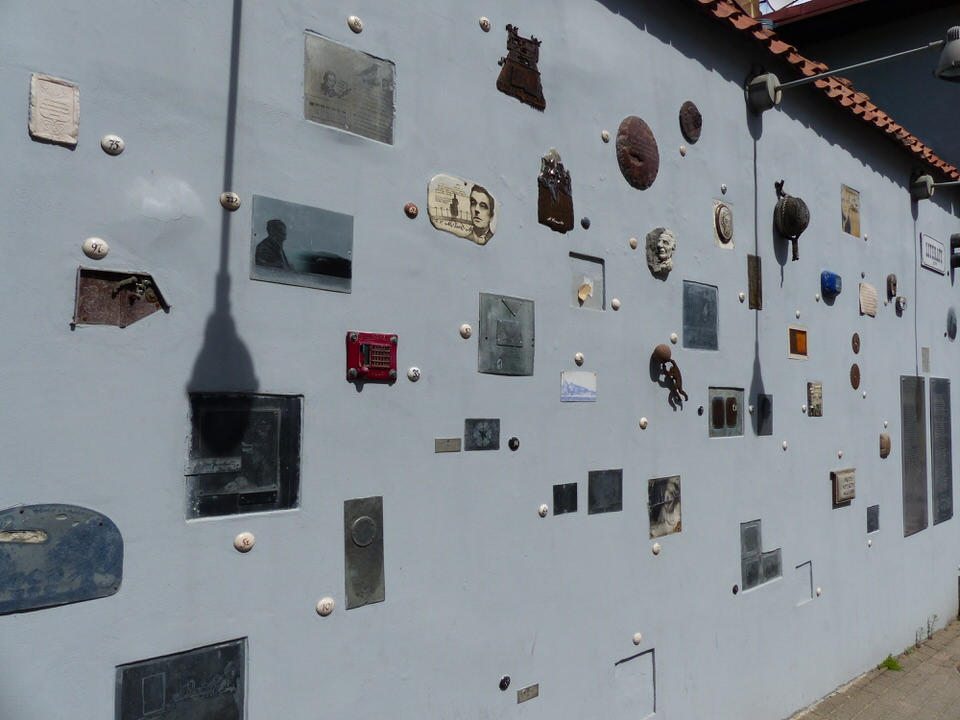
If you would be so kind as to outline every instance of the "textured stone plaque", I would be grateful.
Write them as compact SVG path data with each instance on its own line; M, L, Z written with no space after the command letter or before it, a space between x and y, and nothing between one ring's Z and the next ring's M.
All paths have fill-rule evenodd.
M632 187L642 190L649 188L656 179L659 168L659 152L656 140L651 130L644 120L635 116L629 116L623 120L619 127L616 142L617 157L620 169L625 179Z
M830 476L833 489L833 501L834 505L843 505L848 503L854 499L856 495L856 472L855 467L843 470L830 472Z
M31 79L30 108L28 130L33 139L74 147L78 141L79 119L80 108L79 87L75 84L65 80L41 74L32 74Z
M307 120L393 145L395 106L395 68L394 63L345 46L308 31L305 36L304 83L304 115Z
M878 295L875 287L869 283L861 282L859 286L860 314L876 317L878 306Z

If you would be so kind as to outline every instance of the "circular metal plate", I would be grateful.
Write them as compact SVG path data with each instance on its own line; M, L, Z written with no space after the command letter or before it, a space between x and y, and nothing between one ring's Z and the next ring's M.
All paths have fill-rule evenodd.
M655 180L659 169L659 153L657 144L653 134L648 125L640 117L630 116L623 120L618 129L616 144L617 159L623 176L632 187L642 190L649 188Z
M351 527L351 532L352 538L355 544L361 547L371 544L376 537L377 533L377 529L376 522L368 516L362 516L355 520Z
M700 137L702 125L702 116L696 105L692 101L687 101L682 104L679 114L679 119L681 131L685 139L691 143L696 143Z
M718 237L723 244L729 243L733 237L733 215L730 206L723 203L717 203L715 211L715 225Z
M860 338L858 333L854 333L851 340L852 349L855 354L858 354L860 350Z
M850 380L851 384L854 389L858 389L860 385L860 370L858 364L852 364L850 371Z

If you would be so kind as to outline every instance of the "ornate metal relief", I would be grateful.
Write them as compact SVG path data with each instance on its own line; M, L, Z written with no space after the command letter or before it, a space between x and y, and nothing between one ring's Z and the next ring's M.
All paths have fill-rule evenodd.
M555 231L565 233L574 228L574 219L571 180L570 173L565 168L558 152L552 149L541 158L541 167L538 179L538 221Z
M617 157L620 169L625 179L632 187L642 190L649 188L656 179L659 168L659 153L656 140L650 128L640 117L629 116L620 123L616 141Z
M733 210L730 205L722 201L714 200L713 204L714 208L713 218L714 220L714 232L716 241L718 246L728 249L733 249L734 245L733 239L734 235Z
M537 66L541 41L532 35L529 39L520 36L516 27L508 23L506 29L508 33L507 46L507 56L500 59L499 63L502 68L497 80L498 90L542 111L546 105L542 89L539 70Z

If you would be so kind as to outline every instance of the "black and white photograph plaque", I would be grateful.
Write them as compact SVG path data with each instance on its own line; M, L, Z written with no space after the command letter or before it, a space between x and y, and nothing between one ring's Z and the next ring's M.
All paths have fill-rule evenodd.
M352 279L353 216L345 214L267 197L254 195L253 200L250 278L257 280L308 287L350 294Z

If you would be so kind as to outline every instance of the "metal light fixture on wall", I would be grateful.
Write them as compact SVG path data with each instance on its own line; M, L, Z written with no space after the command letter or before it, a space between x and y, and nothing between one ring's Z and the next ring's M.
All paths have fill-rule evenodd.
M960 82L960 26L955 26L948 29L946 39L935 41L921 47L866 61L781 84L776 75L772 73L760 74L749 80L744 90L747 104L752 112L759 114L779 104L783 90L811 83L822 77L833 76L851 70L888 61L911 54L942 47L943 48L934 76L952 82Z
M928 199L934 194L937 187L956 186L960 185L960 181L935 182L930 174L916 174L911 178L910 185L910 192L913 200L919 200Z

